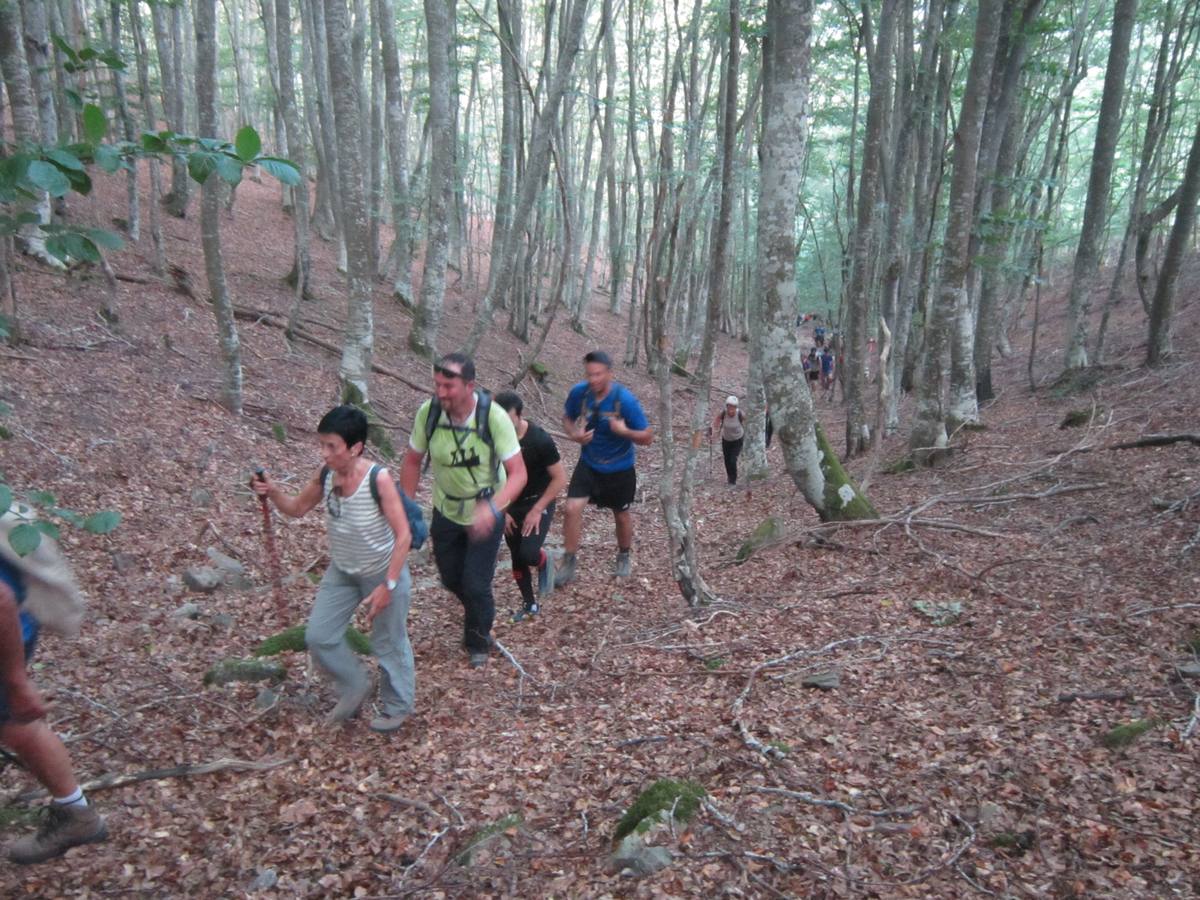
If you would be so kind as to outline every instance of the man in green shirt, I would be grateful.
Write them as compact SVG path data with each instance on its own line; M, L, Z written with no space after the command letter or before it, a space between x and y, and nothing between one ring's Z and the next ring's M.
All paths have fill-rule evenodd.
M515 429L507 413L476 388L474 361L463 353L449 353L433 366L438 417L431 432L427 425L435 401L427 399L418 410L401 470L401 486L408 496L415 497L424 457L429 454L434 484L434 509L430 531L436 565L443 585L458 597L464 608L464 645L473 668L485 666L491 646L491 630L494 618L493 578L504 524L504 509L525 489L526 473ZM486 425L481 420L486 409Z

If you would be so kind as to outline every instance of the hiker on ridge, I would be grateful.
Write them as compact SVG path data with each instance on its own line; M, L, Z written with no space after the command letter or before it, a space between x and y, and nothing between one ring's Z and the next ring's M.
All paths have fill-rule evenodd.
M424 458L428 453L433 473L433 516L430 528L434 556L442 584L461 601L464 609L463 643L471 668L485 667L492 645L491 631L494 619L493 580L507 507L522 494L526 484L526 470L513 422L486 391L476 389L474 361L464 353L444 354L434 366L435 396L418 408L401 472L401 484L408 496L415 496Z
M372 464L362 456L368 433L368 419L363 411L348 404L329 410L316 427L323 467L296 496L285 494L264 471L252 478L251 487L259 496L268 498L284 514L298 519L323 502L332 560L321 581L305 631L306 643L318 665L331 675L339 691L339 700L326 719L331 725L353 717L372 692L372 680L356 658L344 635L362 601L368 602L367 622L371 627L370 644L380 668L380 714L369 723L372 730L386 734L398 730L412 710L415 690L414 660L407 630L411 581L407 560L411 539L409 524L393 478L384 467Z
M565 401L563 424L567 436L581 445L580 458L569 483L564 518L564 554L556 579L556 587L570 583L576 576L576 556L581 543L583 510L588 503L612 510L617 542L617 553L614 571L616 577L631 576L634 527L630 510L636 494L635 445L648 446L653 440L653 432L635 395L625 386L613 380L611 357L603 351L594 350L584 356L586 380L573 386Z

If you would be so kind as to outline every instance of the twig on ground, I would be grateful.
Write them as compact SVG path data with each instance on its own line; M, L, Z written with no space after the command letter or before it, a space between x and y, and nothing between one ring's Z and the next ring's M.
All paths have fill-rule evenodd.
M1195 609L1200 608L1200 603L1185 603L1183 604L1168 605L1135 610L1126 614L1130 617L1139 617L1151 614L1156 612L1180 610L1181 609Z
M1181 740L1186 741L1192 736L1200 722L1200 691L1194 694L1193 710L1189 721L1185 729L1181 734Z
M818 797L810 793L772 787L752 787L750 792L779 795L810 804L839 810L850 815L865 815L877 818L905 818L910 817L920 811L922 807L917 804L883 810L862 809L840 801Z
M1115 692L1098 691L1094 692L1062 693L1057 696L1057 703L1069 703L1082 700L1095 701L1130 701L1134 699L1134 695L1129 691Z
M444 821L447 818L428 804L422 801L406 798L399 795L387 793L383 793L379 795L390 802L402 806L423 811L428 813Z
M225 771L243 772L252 771L267 771L292 763L292 758L274 761L253 761L229 758L222 758L211 762L200 764L187 764L169 768L148 770L143 772L124 775L117 773L107 774L83 783L79 786L86 792L93 792L118 788L143 781L208 774ZM27 802L37 799L46 794L44 789L39 788L20 794L13 798L13 802Z
M657 735L653 736L634 738L620 742L614 746L618 749L635 746L648 743L661 743L671 739L666 735Z

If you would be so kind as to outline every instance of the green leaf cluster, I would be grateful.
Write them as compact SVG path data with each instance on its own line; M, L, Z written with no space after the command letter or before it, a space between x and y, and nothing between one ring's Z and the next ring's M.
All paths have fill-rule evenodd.
M71 509L58 505L56 497L48 491L38 490L30 491L19 503L12 487L0 475L0 516L10 511L23 520L12 529L8 537L11 548L20 556L25 556L35 551L40 544L43 535L58 541L61 531L60 523L79 528L94 534L106 534L117 528L121 520L120 512L110 510L104 510L85 516ZM0 403L0 415L7 414L8 408Z

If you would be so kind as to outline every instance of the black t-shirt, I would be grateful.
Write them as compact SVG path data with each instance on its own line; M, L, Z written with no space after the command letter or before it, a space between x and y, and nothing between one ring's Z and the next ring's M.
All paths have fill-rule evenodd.
M527 483L521 495L513 505L520 509L526 509L534 504L545 491L551 480L549 468L561 459L558 449L553 439L546 431L530 421L526 433L520 440L520 447L527 474Z

